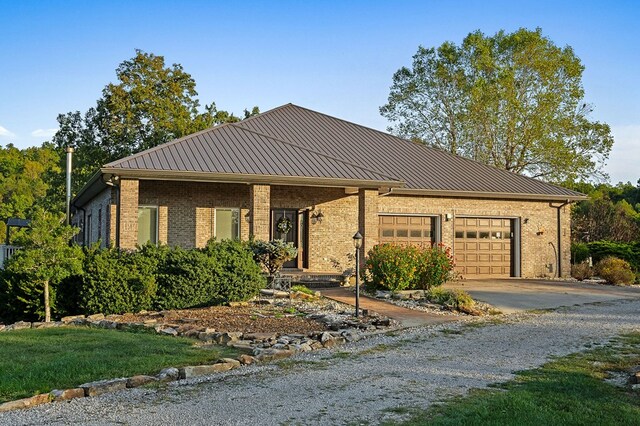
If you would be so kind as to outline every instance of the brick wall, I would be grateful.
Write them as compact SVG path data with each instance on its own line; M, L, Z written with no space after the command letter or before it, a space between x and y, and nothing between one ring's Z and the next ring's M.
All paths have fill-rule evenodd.
M442 215L442 240L445 245L452 247L454 235L453 220L445 221L443 216L447 213L454 215L473 215L489 217L521 217L521 250L522 266L521 273L522 277L553 277L556 272L557 259L555 252L557 244L557 209L550 207L549 202L502 200L463 199L431 197L391 196L379 197L378 205L380 213L405 213ZM568 207L564 207L561 211L561 223L563 276L570 276L570 211ZM528 223L524 223L525 218L529 219Z
M143 181L122 180L122 204L121 247L126 248L134 247L137 241L137 205L158 206L159 238L161 243L186 247L202 247L215 233L215 208L240 208L240 237L246 240L252 232L262 239L268 239L270 234L270 209L293 209L323 212L323 222L309 223L309 270L316 272L336 272L332 261L337 260L343 269L351 267L348 255L354 252L352 237L357 230L364 233L366 250L377 243L378 221L377 213L417 214L438 215L442 216L442 238L445 245L453 246L453 221L444 220L444 214L492 217L520 217L522 226L521 251L523 277L553 277L556 273L557 258L555 253L557 241L556 209L549 206L548 202L505 200L461 199L440 197L378 196L376 190L366 190L348 196L342 188L311 188L307 187L179 182ZM115 238L115 223L109 219L115 215L114 197L108 189L86 206L92 210L101 205L103 209L103 236L110 229L110 242ZM570 216L568 206L561 209L563 275L568 277L570 270ZM91 216L97 222L97 212Z

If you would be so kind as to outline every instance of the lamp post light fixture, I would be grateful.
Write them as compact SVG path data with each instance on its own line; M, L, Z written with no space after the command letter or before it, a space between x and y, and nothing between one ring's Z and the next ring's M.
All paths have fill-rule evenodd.
M360 275L359 271L360 265L360 250L362 246L363 238L361 234L358 231L353 237L354 244L355 250L355 263L356 261L355 270L355 278L356 282L355 283L356 289L355 304L356 302L355 309L355 317L358 318L359 316L359 289L360 285L359 280Z

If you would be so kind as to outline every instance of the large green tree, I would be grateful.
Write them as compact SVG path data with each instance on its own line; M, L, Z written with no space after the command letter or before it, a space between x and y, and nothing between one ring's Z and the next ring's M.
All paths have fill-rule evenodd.
M50 188L48 181L51 174L59 172L58 166L59 158L52 146L46 144L41 147L19 149L10 144L5 147L0 147L0 219L4 222L0 222L0 238L4 239L5 231L6 230L4 220L11 217L24 218L29 217L34 207L48 205L45 196Z
M134 57L121 63L116 71L117 82L106 85L96 105L84 113L77 111L58 115L59 130L52 139L61 155L67 145L76 147L74 181L76 191L102 165L114 160L158 145L179 137L222 123L239 121L240 118L229 112L217 109L214 102L201 108L197 95L195 80L178 64L166 65L164 57L137 50ZM245 110L245 118L260 112L255 106L251 111ZM59 175L57 187L63 183Z
M469 34L459 46L448 41L437 48L419 47L411 68L403 67L395 73L387 104L380 108L381 114L392 122L390 132L494 166L522 174L556 182L605 177L602 167L610 152L613 142L609 126L589 119L592 108L584 101L582 81L583 65L570 47L559 48L538 29L534 31L521 29L513 33L499 32L490 37L478 31Z

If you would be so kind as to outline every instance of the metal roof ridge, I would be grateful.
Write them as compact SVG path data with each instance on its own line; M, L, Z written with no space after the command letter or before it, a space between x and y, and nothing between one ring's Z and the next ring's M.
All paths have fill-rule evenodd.
M396 182L404 182L404 181L376 170L365 167L331 156L288 141L250 129L241 126L241 122L237 122L235 123L231 123L234 127L257 135L262 136L280 143L297 148L304 151L329 159L333 161L337 161L341 163L361 170L370 172L389 179Z

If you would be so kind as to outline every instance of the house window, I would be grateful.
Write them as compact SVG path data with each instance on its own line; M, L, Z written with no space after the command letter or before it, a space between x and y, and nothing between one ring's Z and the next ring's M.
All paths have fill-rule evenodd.
M143 245L149 242L156 245L158 242L158 208L154 206L142 206L138 208L138 245Z
M232 239L236 240L240 238L240 222L239 220L240 212L238 208L215 208L215 232L214 236L218 240Z
M101 240L101 246L103 242L104 244L104 241L102 241L102 208L101 208L99 209L98 210L98 225L97 223L98 231L98 240Z

